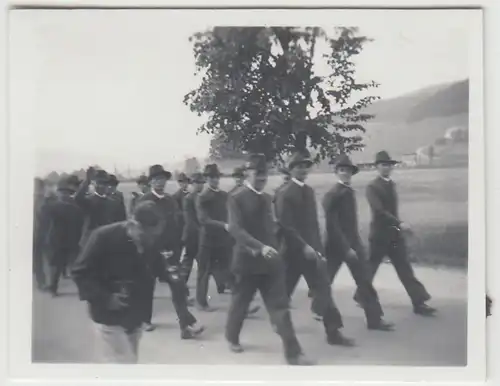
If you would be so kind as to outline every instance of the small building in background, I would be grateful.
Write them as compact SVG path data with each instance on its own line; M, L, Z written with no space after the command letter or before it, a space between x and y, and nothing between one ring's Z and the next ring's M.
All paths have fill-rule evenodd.
M401 158L401 160L402 166L409 167L416 167L418 163L417 160L417 153L411 153L407 154L403 154Z

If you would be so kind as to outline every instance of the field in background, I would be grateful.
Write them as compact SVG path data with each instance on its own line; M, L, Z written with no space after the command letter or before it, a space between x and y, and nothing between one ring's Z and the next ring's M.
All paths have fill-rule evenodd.
M466 267L468 254L468 169L447 169L399 170L395 172L394 177L398 188L400 203L400 215L402 219L412 225L416 236L408 236L408 245L411 252L411 256L414 261L425 264ZM353 185L357 193L359 213L359 219L363 240L367 243L370 214L369 208L365 196L365 188L368 182L376 176L374 172L368 171L359 173L354 179ZM310 174L308 183L316 190L321 227L324 227L324 215L320 203L325 193L335 181L334 174ZM118 188L124 192L127 202L136 188L133 183L122 183ZM280 176L271 176L266 190L271 193L280 185L282 180ZM220 187L225 190L229 190L234 182L229 178L222 178ZM167 191L172 194L177 188L177 184L174 180L167 184Z

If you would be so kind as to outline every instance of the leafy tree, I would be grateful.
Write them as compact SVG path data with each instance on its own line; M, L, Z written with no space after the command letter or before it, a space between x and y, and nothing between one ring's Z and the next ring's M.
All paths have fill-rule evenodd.
M184 101L194 113L208 116L208 121L198 128L198 133L208 133L214 135L213 151L217 156L223 147L221 143L230 144L237 151L264 152L269 160L282 161L285 154L308 147L313 148L316 154L316 161L327 158L332 159L341 152L347 153L363 148L361 134L366 130L362 125L374 116L362 111L379 97L372 96L354 97L357 91L365 91L378 85L374 82L357 82L354 59L370 39L359 35L357 28L334 28L330 37L322 28L268 27L216 27L211 30L197 33L192 38L197 74L202 76L201 86L185 95ZM323 59L327 73L323 75L315 71L315 65Z

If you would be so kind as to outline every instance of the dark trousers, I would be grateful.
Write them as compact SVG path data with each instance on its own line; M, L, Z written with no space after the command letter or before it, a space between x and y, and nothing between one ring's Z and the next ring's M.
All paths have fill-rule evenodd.
M54 293L57 292L60 278L63 273L69 259L70 261L77 252L77 247L64 247L54 247L50 249L48 262L49 264L49 290Z
M286 358L290 359L298 356L302 351L294 330L289 309L289 299L286 291L285 276L283 271L273 273L265 274L248 274L235 276L235 280L233 292L226 325L226 339L232 343L239 343L239 336L250 304L257 290L259 291L269 314L271 322L282 341Z
M185 252L183 257L181 261L181 273L186 283L187 283L191 274L194 262L197 258L199 247L198 236L196 235L192 237L188 237L184 244L185 246Z
M186 285L182 277L177 272L173 272L166 275L162 280L168 284L171 292L172 300L177 316L179 324L181 329L184 329L189 326L194 324L197 320L191 313L188 309L187 299L186 292Z
M286 253L286 281L287 295L291 298L301 276L307 277L307 281L314 283L314 288L311 307L313 312L323 317L324 328L327 335L334 334L343 326L342 317L333 300L327 268L324 263L314 260L308 260L300 253L293 251Z
M34 245L33 250L33 272L37 285L38 289L44 289L47 284L47 279L45 265L45 254L41 247Z
M145 309L144 311L145 313L144 322L147 323L151 323L152 321L153 307L154 299L154 295L156 284L156 279L152 278L148 284L147 291L147 300L144 305Z
M232 251L231 246L209 246L201 245L198 254L198 270L196 292L196 301L202 306L208 306L207 298L209 281L211 276L213 276L216 283L218 292L222 292L228 287L232 287L234 278L230 271L229 267Z
M366 318L368 324L373 324L378 323L383 315L382 307L381 307L377 293L371 282L370 267L362 248L357 248L358 260L353 260L345 261L357 286L357 291L356 300L363 306ZM327 261L329 280L330 284L333 284L334 279L344 262L344 256L333 251L327 251Z
M414 306L420 305L432 298L421 282L416 277L407 254L405 239L401 236L391 239L370 239L370 255L369 259L371 271L371 281L372 281L384 257L388 256L399 278L410 298Z

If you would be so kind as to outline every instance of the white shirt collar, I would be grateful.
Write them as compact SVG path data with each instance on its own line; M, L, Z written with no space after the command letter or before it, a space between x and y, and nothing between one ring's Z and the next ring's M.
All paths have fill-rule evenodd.
M305 186L305 183L295 178L291 178L291 182L292 181L298 185L298 186L303 187Z
M101 198L106 198L107 197L104 193L104 195L99 194L98 192L94 192L95 195Z
M348 184L344 182L339 179L338 182L340 184L352 189L352 185L350 184Z
M165 194L161 195L157 193L154 189L151 189L152 194L156 196L157 198L161 199L165 197Z
M256 190L248 181L245 181L244 184L246 187L256 193L256 194L260 195L264 192Z
M386 178L387 177L380 176L381 179L387 182L391 182L392 180L390 177Z
M215 189L207 185L208 189L212 190L214 192L218 192L221 190L219 189Z

